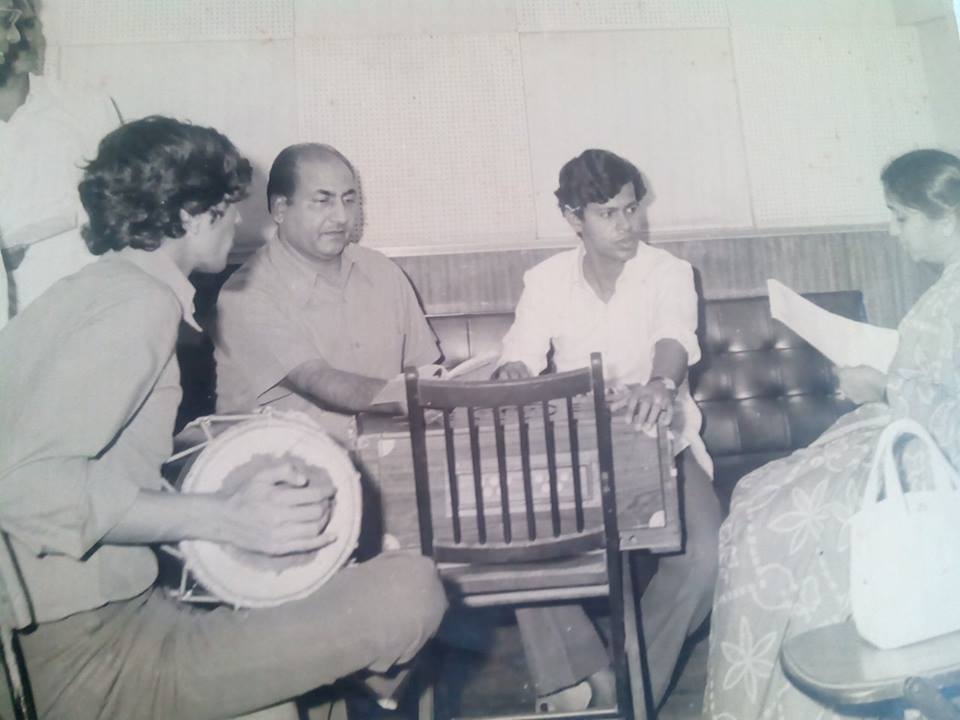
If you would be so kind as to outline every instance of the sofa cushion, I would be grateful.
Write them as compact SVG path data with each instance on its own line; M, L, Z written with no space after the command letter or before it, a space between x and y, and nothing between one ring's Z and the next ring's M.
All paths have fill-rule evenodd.
M752 469L809 444L841 415L852 409L853 405L838 396L832 363L780 322L771 319L767 297L756 297L709 301L703 304L700 333L703 360L691 369L691 388L704 416L702 433L708 449L715 462L715 479L719 495L726 505L737 480ZM857 290L806 295L815 303L835 313L858 320L864 320L862 296Z
M513 322L514 314L510 313L487 313L428 316L429 321L438 338L444 357L444 364L450 368L471 357L476 357L499 352L501 340Z

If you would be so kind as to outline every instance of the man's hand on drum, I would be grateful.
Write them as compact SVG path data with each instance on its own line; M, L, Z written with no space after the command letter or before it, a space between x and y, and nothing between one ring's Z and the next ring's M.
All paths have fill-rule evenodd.
M654 379L646 384L622 385L611 390L609 401L611 411L616 412L625 408L624 417L626 422L633 425L635 429L652 433L661 415L667 424L671 423L674 413L674 403L676 396L676 390L671 388L660 379Z
M325 533L332 514L336 490L326 473L320 472L310 478L287 462L275 466L256 473L242 482L224 496L226 508L224 516L226 541L242 549L270 555L283 555L317 550L337 540L334 535Z
M494 373L494 378L501 380L517 380L530 378L531 374L526 364L521 361L512 361L502 364Z

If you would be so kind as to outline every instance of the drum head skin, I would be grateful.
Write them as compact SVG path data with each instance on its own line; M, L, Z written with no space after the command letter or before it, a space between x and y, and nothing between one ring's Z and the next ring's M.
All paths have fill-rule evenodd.
M336 489L332 515L325 532L337 537L333 543L315 552L272 557L206 541L183 541L180 545L187 567L208 590L224 601L239 607L269 607L305 597L317 589L348 561L356 547L360 530L361 510L361 488L358 474L347 452L306 416L294 413L267 413L261 417L245 420L227 429L208 444L192 464L182 484L182 492L211 493L236 484L273 464L285 464L319 482L331 482Z

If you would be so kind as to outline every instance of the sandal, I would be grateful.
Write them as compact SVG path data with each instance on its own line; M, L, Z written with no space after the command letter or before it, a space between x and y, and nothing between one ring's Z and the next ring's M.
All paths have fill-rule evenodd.
M536 703L536 712L541 713L564 712L572 712L586 709L590 703L593 693L589 682L585 680L577 684L547 695L538 697Z

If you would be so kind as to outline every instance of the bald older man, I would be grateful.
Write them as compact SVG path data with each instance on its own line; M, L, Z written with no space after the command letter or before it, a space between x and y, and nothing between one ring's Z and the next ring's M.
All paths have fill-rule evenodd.
M386 382L408 365L419 366L435 362L441 354L408 280L397 265L377 251L357 245L362 224L361 198L357 175L351 163L333 147L305 143L283 149L271 168L267 189L269 210L276 225L276 236L230 278L219 295L216 342L218 412L246 411L263 406L307 412L333 436L345 441L352 435L354 414L368 409Z

